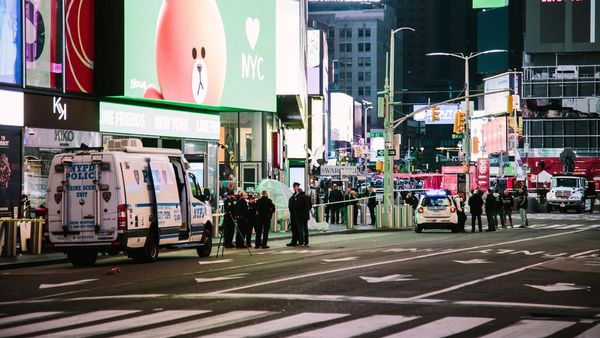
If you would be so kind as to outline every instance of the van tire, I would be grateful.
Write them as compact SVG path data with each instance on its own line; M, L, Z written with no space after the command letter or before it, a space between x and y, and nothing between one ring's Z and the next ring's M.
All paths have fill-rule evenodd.
M211 253L212 249L212 236L209 230L203 234L202 246L197 248L197 253L199 257L209 257Z
M159 252L157 231L155 229L150 231L146 240L144 247L135 253L133 256L134 261L140 263L151 263L155 262L158 257L158 252Z
M422 230L422 226L418 225L415 225L415 232L417 233L421 233L423 229Z
M87 250L85 251L71 251L67 252L67 257L68 259L74 267L89 267L94 265L97 259L97 251L91 251Z

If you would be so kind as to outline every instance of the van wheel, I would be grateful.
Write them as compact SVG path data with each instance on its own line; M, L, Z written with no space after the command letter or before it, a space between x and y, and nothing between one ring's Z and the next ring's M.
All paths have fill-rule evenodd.
M78 267L87 267L92 266L95 264L97 257L97 251L67 251L67 257L73 266Z
M135 262L144 263L151 263L155 261L158 257L159 248L158 245L158 238L156 230L152 230L149 234L147 238L143 249L140 250L134 254L133 258Z
M581 204L577 206L576 212L579 214L579 213L583 213L585 209L584 208L583 204Z
M417 233L421 233L423 229L422 230L422 226L418 225L415 225L415 232Z
M209 257L211 253L212 249L212 237L210 232L205 232L203 236L202 244L204 244L202 246L196 249L199 257Z

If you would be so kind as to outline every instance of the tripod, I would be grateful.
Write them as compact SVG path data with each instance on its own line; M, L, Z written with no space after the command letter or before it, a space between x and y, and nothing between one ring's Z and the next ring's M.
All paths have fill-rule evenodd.
M220 234L216 257L218 258L219 254L219 250L221 250L221 257L225 256L224 255L225 245L221 246L222 242L223 234L224 236L223 231L221 227L219 230L219 236ZM240 230L238 226L238 223L231 213L231 212L228 211L227 213L231 218L233 220L234 228L237 232L243 235L242 237L245 238L245 234L243 234ZM251 252L249 247L246 247L250 256L253 256Z

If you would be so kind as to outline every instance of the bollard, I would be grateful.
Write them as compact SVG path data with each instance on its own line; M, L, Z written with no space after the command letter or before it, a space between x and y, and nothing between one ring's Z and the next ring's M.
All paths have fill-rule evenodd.
M398 205L394 205L393 208L393 222L392 227L395 228L400 228L401 226L401 219L402 221L401 214L401 207Z
M283 226L283 232L287 232L289 227L289 219L284 219L282 220Z
M32 220L30 238L30 252L37 255L41 254L42 250L42 230L43 220Z
M382 217L383 207L381 204L378 204L375 209L376 213L376 227L380 229L381 228L383 227L383 221Z
M219 232L221 225L220 221L221 219L222 214L219 214L218 212L214 214L213 215L213 238L218 238L219 236Z
M17 232L16 225L16 221L6 220L1 220L0 223L3 229L4 241L4 246L2 249L2 256L9 257L16 257L17 238L16 234Z
M347 229L353 229L354 227L354 219L353 214L355 206L353 205L348 205L346 208L346 219Z
M360 208L360 216L359 220L360 224L362 224L366 225L367 223L367 206L366 204L362 204Z
M316 212L317 216L316 219L317 223L321 223L324 222L325 208L325 206L324 205L320 205L316 207Z
M412 206L406 205L408 206L405 206L407 213L407 226L410 227L414 226L414 214L415 216Z
M272 216L271 221L271 232L275 233L278 232L278 212L276 209Z

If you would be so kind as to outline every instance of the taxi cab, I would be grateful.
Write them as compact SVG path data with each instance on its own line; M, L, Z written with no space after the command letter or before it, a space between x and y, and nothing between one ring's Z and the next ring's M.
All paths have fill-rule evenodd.
M454 232L458 232L458 218L456 209L451 199L444 190L429 190L420 196L415 215L415 232L420 233L425 229L448 229Z

